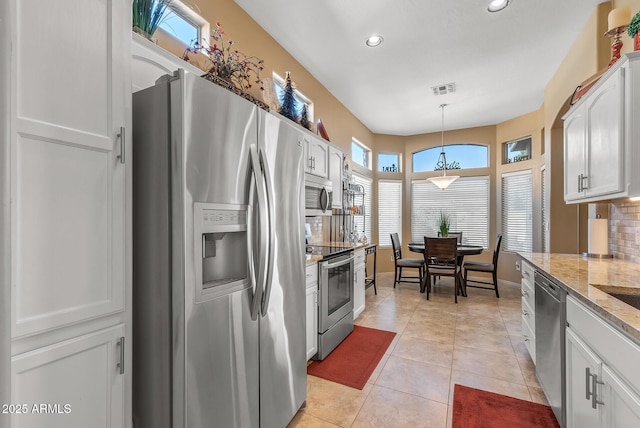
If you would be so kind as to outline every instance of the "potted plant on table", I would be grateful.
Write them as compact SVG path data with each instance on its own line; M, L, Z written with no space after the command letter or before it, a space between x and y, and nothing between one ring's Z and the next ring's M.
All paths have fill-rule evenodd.
M442 211L440 213L438 228L439 227L440 236L443 237L448 237L448 235L451 223L450 222L450 216Z
M634 16L628 25L627 28L628 35L634 39L634 50L640 50L640 11L634 15Z
M170 4L172 0L133 0L132 7L132 25L133 31L138 33L150 40L152 40L152 36L162 21L166 8Z

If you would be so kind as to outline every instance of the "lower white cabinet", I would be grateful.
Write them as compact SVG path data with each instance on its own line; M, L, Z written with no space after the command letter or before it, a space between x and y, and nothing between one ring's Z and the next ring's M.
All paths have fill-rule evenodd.
M364 249L359 249L354 252L354 310L353 312L354 320L364 311L365 307L365 257L366 257Z
M76 427L117 428L126 426L124 414L124 377L121 373L122 356L124 343L119 340L125 335L125 328L122 324L87 334L17 355L12 358L11 370L12 409L6 409L11 415L11 426L15 428L34 428L38 427L59 428ZM130 368L123 368L130 372Z
M307 266L306 271L306 349L307 361L317 353L318 321L318 268L317 264Z
M640 427L640 376L637 369L637 363L640 359L640 346L632 342L595 314L569 296L567 300L566 366L567 374L567 428L599 427L612 428Z
M521 285L521 290L522 298L521 302L522 308L522 330L523 340L534 364L536 363L535 334L535 298L534 275L534 267L523 260L521 267L522 274Z

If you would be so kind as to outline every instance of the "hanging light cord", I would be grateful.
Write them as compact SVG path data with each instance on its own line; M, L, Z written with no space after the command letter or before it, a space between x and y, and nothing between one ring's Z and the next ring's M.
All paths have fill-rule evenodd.
M447 166L446 159L446 155L444 149L444 109L446 106L446 104L442 104L440 105L441 111L441 151L440 156L442 157L443 165L443 175L446 175Z

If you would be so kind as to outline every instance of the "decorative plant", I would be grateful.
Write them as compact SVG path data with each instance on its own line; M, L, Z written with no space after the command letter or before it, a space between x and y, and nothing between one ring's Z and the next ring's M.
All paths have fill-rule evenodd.
M636 34L640 32L640 12L639 12L634 15L634 16L628 25L627 28L628 35L633 38Z
M161 22L166 8L171 2L173 0L133 0L132 7L132 25L133 29L148 37L152 36Z
M263 90L259 72L263 70L263 60L254 56L248 56L237 50L233 49L235 42L230 39L225 42L224 37L226 35L219 21L216 21L216 28L210 35L211 43L194 41L191 46L186 49L183 55L183 59L188 62L194 62L193 55L202 54L206 56L210 63L209 73L231 83L237 87L245 91L251 88L253 83L260 84L260 89Z
M442 211L440 213L439 222L439 226L440 236L443 237L447 237L449 232L450 226L450 216Z
M311 130L311 123L308 118L308 111L307 106L305 103L302 108L302 111L299 120L299 124L304 127L310 130Z
M296 112L296 101L294 95L294 90L293 83L291 79L290 72L286 72L285 84L283 89L283 93L280 99L280 107L278 112L284 116L294 121L298 121L298 116Z

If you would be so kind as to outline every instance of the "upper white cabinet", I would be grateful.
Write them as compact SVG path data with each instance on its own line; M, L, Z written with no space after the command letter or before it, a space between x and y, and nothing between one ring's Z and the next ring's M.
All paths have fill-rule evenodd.
M104 421L93 426L131 427L130 417L125 417L129 363L124 376L114 366L116 344L130 332L131 264L130 160L131 90L131 0L67 0L63 2L34 0L9 0L11 45L10 62L11 98L10 102L11 268L12 403L65 403L64 397L77 398L71 417L49 426L92 426L90 416L102 415ZM16 422L15 427L44 425L35 417L32 422ZM130 360L130 351L127 347L125 359Z
M304 144L305 166L305 172L323 178L328 178L329 154L329 144L318 137L312 136L308 134L303 139Z
M625 197L637 196L640 191L640 173L632 167L640 162L640 126L636 118L640 112L640 52L624 55L564 117L564 194L566 203L588 202Z
M332 188L333 192L332 197L332 208L341 209L343 208L342 203L342 187L343 159L343 152L334 146L329 146L329 178L332 183Z

